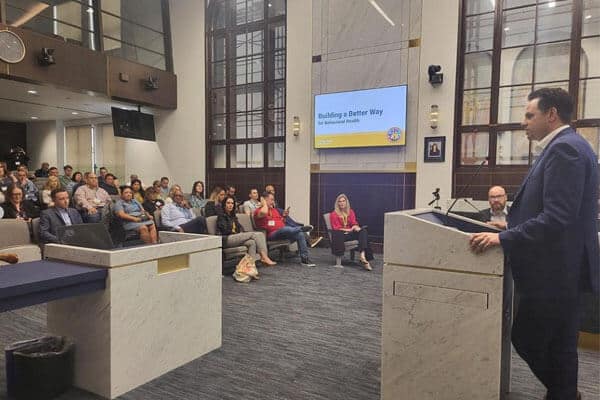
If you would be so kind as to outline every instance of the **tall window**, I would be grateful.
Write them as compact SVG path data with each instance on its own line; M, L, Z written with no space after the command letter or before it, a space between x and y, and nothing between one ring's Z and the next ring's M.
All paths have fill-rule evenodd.
M471 192L460 194L483 198L490 184L516 186L536 156L520 125L529 92L542 87L560 87L570 92L576 102L576 113L573 117L573 124L598 153L600 134L600 101L595 93L600 92L600 0L567 0L557 1L513 0L463 0L459 65L455 144L455 195L465 187L473 166L488 160L483 176L488 178L478 179Z
M285 114L286 0L206 0L207 16L206 32L207 44L207 143L209 180L218 183L220 170L231 169L283 169L285 157Z

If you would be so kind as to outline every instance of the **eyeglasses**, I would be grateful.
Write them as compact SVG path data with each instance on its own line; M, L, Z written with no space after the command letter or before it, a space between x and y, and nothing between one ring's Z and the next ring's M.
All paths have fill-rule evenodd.
M492 200L501 199L506 197L506 194L502 194L504 195L497 195L489 196L489 199Z

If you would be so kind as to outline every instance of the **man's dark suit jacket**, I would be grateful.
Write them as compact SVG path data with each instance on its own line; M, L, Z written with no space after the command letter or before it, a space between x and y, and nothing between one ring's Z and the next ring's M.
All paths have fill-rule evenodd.
M502 247L510 262L516 289L524 294L536 296L568 297L573 298L583 289L598 292L600 285L600 262L596 221L598 210L598 161L589 144L570 127L560 132L547 146L529 172L514 199L508 217L508 229L499 234Z
M491 210L492 209L488 208L486 209L485 209L480 212L481 217L481 221L486 223L491 221ZM506 206L507 212L510 212L510 207Z
M40 218L39 231L40 242L45 243L58 243L57 232L57 228L60 226L64 226L65 224L61 216L56 207L52 207L42 211ZM72 208L67 208L66 210L71 220L71 224L82 224L83 221L78 211Z

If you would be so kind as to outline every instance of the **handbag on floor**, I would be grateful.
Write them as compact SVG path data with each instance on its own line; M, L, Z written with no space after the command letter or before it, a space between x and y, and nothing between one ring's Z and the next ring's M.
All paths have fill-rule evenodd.
M253 279L258 279L258 272L253 258L246 254L238 263L232 277L238 282L245 283L249 282Z

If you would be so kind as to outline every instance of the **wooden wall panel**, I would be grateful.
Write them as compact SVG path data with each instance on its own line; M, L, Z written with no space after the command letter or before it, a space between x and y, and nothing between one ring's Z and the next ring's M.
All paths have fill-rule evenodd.
M116 57L108 56L108 79L109 95L114 98L136 103L148 105L154 105L162 108L171 109L177 108L177 77L172 73L147 66ZM150 76L158 78L158 89L154 90L149 90L144 88L144 81ZM128 82L124 82L121 78L123 74L127 75Z

